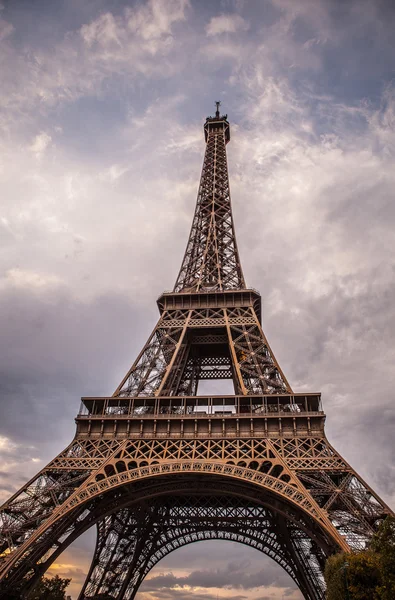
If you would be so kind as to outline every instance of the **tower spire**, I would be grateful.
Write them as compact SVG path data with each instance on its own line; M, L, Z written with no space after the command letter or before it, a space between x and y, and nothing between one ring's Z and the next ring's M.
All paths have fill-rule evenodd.
M221 291L233 289L241 289L246 288L237 247L232 213L226 152L226 145L230 139L230 127L226 115L221 116L219 111L220 101L216 101L216 117L207 117L204 127L206 148L196 206L189 239L178 277L174 288L174 292L185 291Z

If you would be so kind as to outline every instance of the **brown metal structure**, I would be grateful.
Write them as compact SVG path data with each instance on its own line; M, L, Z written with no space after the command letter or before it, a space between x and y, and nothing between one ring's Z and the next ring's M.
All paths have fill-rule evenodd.
M97 542L92 564L79 599L88 600L104 593L116 600L133 599L145 575L163 556L186 544L205 539L227 539L247 544L270 556L288 572L308 600L324 599L323 567L327 556L339 550L363 548L383 518L392 512L328 442L324 430L325 417L319 393L294 393L278 364L261 327L261 296L245 285L237 247L231 208L226 153L231 131L226 115L221 117L217 103L217 113L204 124L206 148L195 214L183 262L173 291L158 298L160 317L150 338L111 398L83 398L75 438L65 450L2 506L0 517L0 597L5 599L18 582L27 597L40 577L65 548L92 525L97 525ZM232 379L235 395L197 395L200 380Z

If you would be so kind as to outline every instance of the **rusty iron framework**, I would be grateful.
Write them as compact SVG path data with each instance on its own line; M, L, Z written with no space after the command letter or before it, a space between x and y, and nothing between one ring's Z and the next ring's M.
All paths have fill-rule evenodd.
M159 322L135 362L111 398L82 398L75 437L68 447L0 508L0 598L6 598L15 585L20 583L27 598L38 580L65 548L94 524L97 528L97 540L92 565L78 600L88 600L105 593L117 600L132 600L148 572L163 556L184 545L205 539L227 539L250 545L271 557L291 575L307 600L324 600L323 566L327 557L340 549L346 551L363 547L390 509L330 445L324 433L325 418L319 393L294 393L273 354L261 327L261 298L258 292L246 287L237 248L231 208L226 153L231 131L226 115L220 115L218 102L216 114L204 123L206 150L194 218L187 248L174 289L158 298ZM235 395L217 396L197 395L200 380L232 379Z

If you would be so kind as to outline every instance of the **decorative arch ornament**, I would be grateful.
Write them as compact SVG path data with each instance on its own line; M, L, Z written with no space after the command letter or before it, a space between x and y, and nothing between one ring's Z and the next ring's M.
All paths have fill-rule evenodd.
M170 496L145 502L142 515L135 509L121 509L99 522L95 557L79 600L91 598L97 593L108 593L112 590L113 596L131 600L142 582L154 566L169 553L185 545L205 540L224 540L237 542L254 548L270 557L284 569L301 589L307 598L320 597L310 595L309 586L324 591L319 562L324 557L315 544L301 535L301 531L287 522L284 516L267 506L234 496L217 494L201 495ZM313 553L318 555L316 569L306 568L308 560L298 564L293 549L292 543L298 544L299 551L305 559ZM147 534L143 540L135 532L142 521ZM283 543L288 534L292 529L294 541L290 544ZM110 536L113 540L111 556L105 540Z
M244 483L249 483L284 499L315 520L340 547L347 551L348 547L326 515L312 499L294 477L289 483L270 475L242 467L217 461L197 460L168 461L122 471L105 476L106 469L112 469L121 464L126 466L126 462L113 457L103 467L88 478L64 503L53 510L51 516L43 522L25 542L21 545L8 562L8 567L14 565L18 566L23 559L24 553L29 551L34 544L44 542L48 533L61 520L65 520L74 512L84 510L84 506L91 500L122 487L133 483L164 476L175 477L186 474L210 476L214 475L239 480ZM50 549L43 545L42 555Z

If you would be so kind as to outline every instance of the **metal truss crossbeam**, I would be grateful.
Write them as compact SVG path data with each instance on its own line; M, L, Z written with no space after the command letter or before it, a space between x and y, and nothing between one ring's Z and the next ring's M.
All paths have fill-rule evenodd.
M176 549L188 544L205 540L219 539L237 542L253 547L269 556L285 569L304 592L307 599L320 600L324 597L322 576L317 566L324 556L318 546L313 544L307 535L295 525L286 524L283 518L269 509L236 498L216 496L185 496L168 498L149 502L132 511L124 509L100 521L98 525L98 539L92 566L78 600L89 600L100 594L109 595L115 599L131 600L135 595L141 583L157 562ZM298 555L304 558L304 562L298 562L296 547Z

